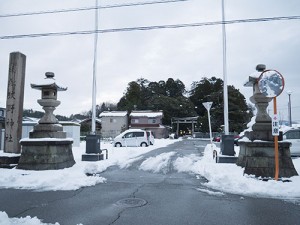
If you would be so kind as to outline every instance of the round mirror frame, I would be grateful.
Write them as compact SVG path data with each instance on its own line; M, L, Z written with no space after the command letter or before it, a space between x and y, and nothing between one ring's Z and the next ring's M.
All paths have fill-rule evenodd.
M262 72L258 79L258 87L261 93L265 95L265 96L269 98L273 98L279 96L282 92L284 90L284 86L285 84L283 76L277 71L275 70L266 70ZM281 83L275 83L278 87L277 86L278 90L272 90L274 91L274 95L273 93L271 94L267 92L268 90L273 88L268 88L270 83L269 81L267 84L263 84L261 83L265 80L264 77L267 76L267 73L271 73L272 72L274 73L270 75L277 75L276 79L278 79L278 77L281 81Z

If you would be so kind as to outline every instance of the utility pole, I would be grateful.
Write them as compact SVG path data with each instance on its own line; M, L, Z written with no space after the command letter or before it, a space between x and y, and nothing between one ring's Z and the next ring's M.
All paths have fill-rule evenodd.
M227 70L226 51L226 38L225 19L225 10L224 1L226 0L222 0L222 28L223 46L223 89L224 107L224 121L225 135L228 135L229 133L229 127L228 110L228 97L227 78Z
M93 76L92 95L92 129L91 134L96 134L96 100L97 84L96 80L97 70L97 52L98 34L97 32L98 28L98 0L96 0L95 17L95 27L94 46L94 52L93 71Z

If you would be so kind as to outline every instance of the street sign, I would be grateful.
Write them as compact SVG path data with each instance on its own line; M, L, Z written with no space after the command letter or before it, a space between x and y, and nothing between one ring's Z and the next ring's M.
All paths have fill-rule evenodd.
M212 102L204 102L203 105L207 110L211 110L210 109L212 105Z
M275 136L279 136L279 124L278 115L276 114L274 114L272 118L272 135Z

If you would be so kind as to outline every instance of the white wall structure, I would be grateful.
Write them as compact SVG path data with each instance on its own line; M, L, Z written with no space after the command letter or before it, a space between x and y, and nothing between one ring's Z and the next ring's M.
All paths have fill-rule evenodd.
M63 131L66 132L67 138L72 138L73 140L73 145L74 147L78 147L80 144L80 124L74 122L64 121L60 121L59 124L61 124L63 127ZM32 118L26 118L23 120L22 127L22 138L28 138L29 136L29 132L32 131L34 126L38 123L38 119Z

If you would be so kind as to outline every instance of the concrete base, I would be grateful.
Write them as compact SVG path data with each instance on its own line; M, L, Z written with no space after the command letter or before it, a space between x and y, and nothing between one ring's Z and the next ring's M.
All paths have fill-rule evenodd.
M99 161L104 159L104 158L103 154L83 154L82 157L82 161Z
M243 142L239 141L240 151L238 159L236 165L240 166L245 168L244 172L249 175L251 174L257 177L275 177L275 158L274 142L265 141L251 142ZM290 142L279 142L279 176L280 178L284 177L288 178L294 176L298 174L294 167L290 154L290 148L289 150Z
M72 145L73 141L64 139L54 139L52 140L48 139L44 140L40 139L29 139L27 140L21 140L22 150L21 156L17 167L18 169L33 170L54 170L66 168L71 167L75 164L75 162L72 151Z
M216 162L219 163L236 163L238 158L239 157L231 156L224 156L220 155L218 156L217 157Z
M17 166L18 162L19 162L20 156L0 156L0 168L12 168L16 166Z

